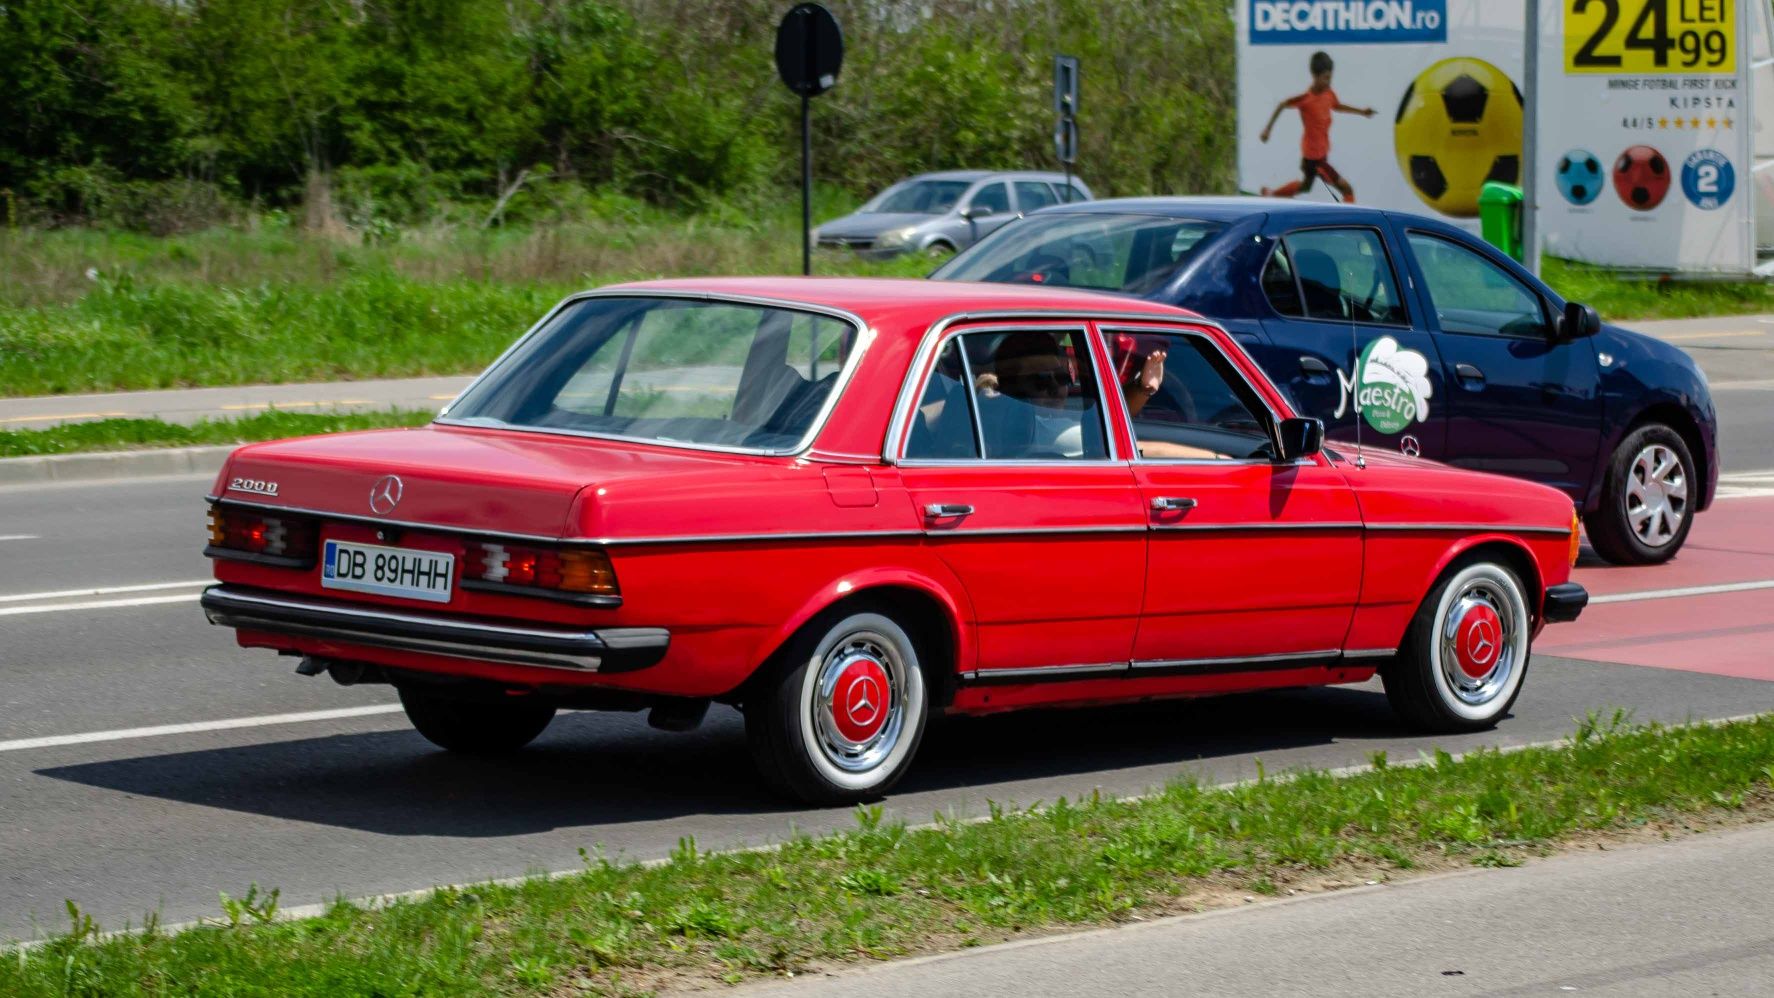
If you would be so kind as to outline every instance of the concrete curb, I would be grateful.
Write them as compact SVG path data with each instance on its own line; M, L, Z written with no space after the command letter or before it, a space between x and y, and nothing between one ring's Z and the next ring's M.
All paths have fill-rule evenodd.
M100 481L145 477L218 472L237 444L38 456L0 459L0 486L60 482Z

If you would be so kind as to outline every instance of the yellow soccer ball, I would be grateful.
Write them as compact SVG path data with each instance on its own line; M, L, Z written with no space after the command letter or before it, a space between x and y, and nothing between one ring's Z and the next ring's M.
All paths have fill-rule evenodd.
M1454 57L1437 62L1420 73L1406 90L1395 118L1395 151L1399 167L1410 187L1426 204L1445 215L1464 218L1477 216L1480 190L1486 181L1520 183L1523 124L1523 99L1520 91L1503 71L1489 62L1471 57Z

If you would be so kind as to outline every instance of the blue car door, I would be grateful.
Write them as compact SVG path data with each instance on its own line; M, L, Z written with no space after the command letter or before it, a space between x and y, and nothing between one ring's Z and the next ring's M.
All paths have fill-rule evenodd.
M1448 385L1447 461L1456 465L1530 479L1561 489L1578 501L1585 499L1598 456L1602 411L1596 350L1593 339L1560 340L1554 336L1557 307L1549 292L1519 273L1491 248L1462 233L1419 227L1403 219L1396 220L1423 312L1432 327Z
M1396 248L1373 214L1342 224L1317 224L1270 233L1271 250L1261 278L1269 313L1262 321L1268 342L1252 350L1265 370L1290 396L1300 414L1324 419L1328 438L1439 458L1445 454L1445 376L1431 336L1407 302Z

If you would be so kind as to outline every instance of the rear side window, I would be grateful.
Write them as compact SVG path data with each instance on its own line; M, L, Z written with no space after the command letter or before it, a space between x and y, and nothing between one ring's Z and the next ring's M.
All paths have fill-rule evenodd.
M969 459L1028 461L1100 460L1108 457L1101 405L1086 339L1081 331L1025 331L970 333L951 339L939 355L910 424L905 452L906 459L942 460Z
M1056 203L1056 198L1052 189L1047 184L1039 182L1021 181L1015 184L1019 210L1025 214Z
M1264 292L1271 306L1281 315L1297 317L1303 314L1299 291L1285 245L1278 242L1263 273L1262 282Z
M1290 234L1285 240L1290 262L1298 277L1306 315L1313 318L1372 324L1403 325L1408 321L1393 275L1393 271L1380 236L1373 229L1310 229Z

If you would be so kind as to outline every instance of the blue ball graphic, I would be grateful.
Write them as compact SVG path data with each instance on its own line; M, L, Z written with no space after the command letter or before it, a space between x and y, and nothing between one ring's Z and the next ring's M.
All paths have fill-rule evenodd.
M1573 149L1560 158L1555 169L1556 184L1563 197L1573 205L1586 205L1594 201L1600 194L1604 186L1602 164L1594 154L1586 150Z

